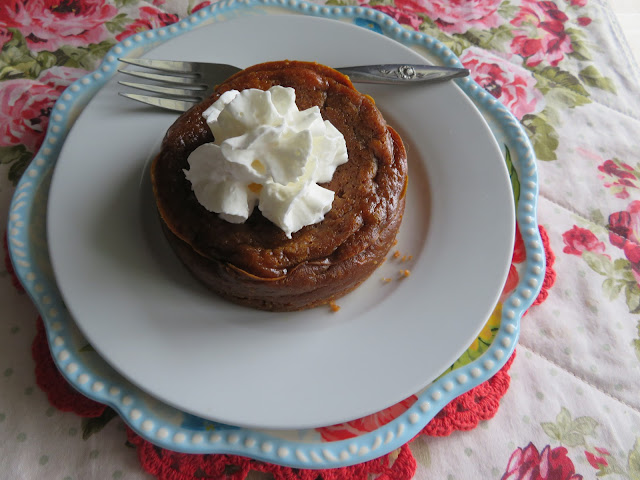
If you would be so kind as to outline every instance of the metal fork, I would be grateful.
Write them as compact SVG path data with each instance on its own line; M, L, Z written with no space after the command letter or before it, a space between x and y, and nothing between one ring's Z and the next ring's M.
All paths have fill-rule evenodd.
M157 93L163 96L151 96L118 92L123 96L147 104L170 110L184 112L213 93L214 87L242 69L228 64L121 58L121 62L158 71L165 74L153 73L136 70L128 70L118 69L121 73L156 82L156 84L147 84L118 81L121 85L150 92ZM357 83L409 84L414 83L435 83L469 75L469 70L462 68L433 66L429 65L394 64L376 65L336 68L342 73L350 77L352 82Z

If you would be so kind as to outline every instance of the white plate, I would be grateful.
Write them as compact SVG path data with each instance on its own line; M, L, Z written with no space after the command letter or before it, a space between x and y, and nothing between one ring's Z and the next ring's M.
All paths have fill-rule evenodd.
M465 94L454 83L417 87L358 87L372 95L390 124L400 132L409 150L410 188L398 248L414 257L410 264L396 265L390 260L360 288L340 301L341 310L335 315L324 308L289 314L259 312L230 304L211 295L187 274L165 243L156 218L145 168L176 115L137 105L117 95L117 74L91 101L72 128L59 157L51 185L48 215L48 241L56 279L70 313L94 348L123 375L160 400L201 417L244 427L294 429L334 424L379 411L419 391L452 364L476 337L496 303L512 257L515 217L510 181L501 152L486 122ZM148 52L145 57L230 63L243 67L269 60L284 59L312 60L335 66L423 61L417 53L386 37L346 23L303 16L273 15L237 18L199 28L172 39ZM381 277L395 275L400 268L411 268L411 277L385 284Z

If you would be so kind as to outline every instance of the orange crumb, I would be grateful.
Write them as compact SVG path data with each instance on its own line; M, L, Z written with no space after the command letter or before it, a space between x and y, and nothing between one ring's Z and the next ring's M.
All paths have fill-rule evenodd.
M382 279L384 283L389 283L393 280L391 278L385 277Z
M399 258L401 255L399 251L397 251L393 254L393 258Z
M400 270L400 273L401 277L405 278L410 276L411 274L410 270L406 269L404 270Z
M407 256L405 255L403 255L401 259L401 262L406 262L407 260Z
M392 246L396 246L398 242L397 238L396 240L395 238L392 244Z
M261 184L254 183L250 183L248 186L248 189L252 191L254 193L260 193L263 187Z
M412 260L413 258L412 254L411 256L410 254L407 258L408 261Z
M330 301L329 304L329 306L332 312L336 312L340 310L340 306L337 305L334 301Z

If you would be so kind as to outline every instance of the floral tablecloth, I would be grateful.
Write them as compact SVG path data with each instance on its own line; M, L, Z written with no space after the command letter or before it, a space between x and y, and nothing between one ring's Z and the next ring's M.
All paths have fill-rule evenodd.
M395 456L410 455L414 460L401 474L419 479L575 479L585 478L640 479L640 134L639 72L605 0L368 0L359 4L387 13L409 29L423 31L441 40L458 55L478 83L511 109L527 131L537 154L540 179L539 222L549 235L549 249L555 253L556 281L545 302L531 310L523 320L518 353L509 370L511 384L494 416L469 432L458 430L446 436L420 436ZM43 140L54 101L70 83L94 68L112 45L134 33L172 23L212 2L177 0L1 0L0 13L0 225L7 225L9 203L16 183ZM127 437L124 423L107 412L89 419L56 409L36 383L31 347L36 334L37 312L13 277L9 261L0 266L0 477L10 479L153 478L141 465L131 434ZM327 0L329 4L353 5L362 0ZM154 471L159 478L188 478L165 473ZM352 424L349 429L368 428L366 424Z

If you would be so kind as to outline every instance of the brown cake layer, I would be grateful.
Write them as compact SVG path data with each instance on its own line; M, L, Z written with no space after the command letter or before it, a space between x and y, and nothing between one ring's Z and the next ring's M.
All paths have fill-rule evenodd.
M357 92L347 77L328 67L313 63L282 61L257 65L237 73L218 87L214 95L181 115L169 129L151 171L154 193L166 236L179 257L192 273L214 291L229 300L261 309L278 311L297 310L329 302L352 290L370 275L382 262L396 236L403 215L407 176L406 152L398 134L388 126L371 98ZM257 208L244 224L233 224L206 210L197 200L182 170L189 169L187 158L201 144L214 141L202 113L225 91L252 88L267 90L275 84L296 89L296 104L301 111L317 104L323 118L330 121L345 137L349 161L337 168L331 181L321 186L336 192L332 207L322 222L302 228L289 239L280 228L262 216Z

